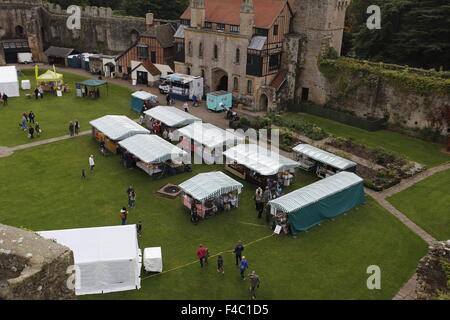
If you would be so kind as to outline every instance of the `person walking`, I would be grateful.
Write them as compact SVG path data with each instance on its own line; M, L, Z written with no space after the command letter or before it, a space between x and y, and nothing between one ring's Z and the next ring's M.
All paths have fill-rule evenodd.
M139 239L142 235L142 223L140 220L136 226L137 232Z
M249 277L250 279L250 284L251 298L252 300L256 300L256 289L259 288L260 284L260 279L258 275L257 275L255 271L252 271Z
M127 219L128 213L125 207L124 206L121 210L119 215L121 219L121 225L126 225L126 221Z
M171 100L170 102L171 98L170 100L170 96L168 93L166 96L166 101L167 105L170 105Z
M261 219L262 217L262 216L264 209L264 203L263 201L259 201L256 203L258 215L258 219Z
M38 137L40 137L41 133L41 128L39 124L39 123L36 122L35 129L35 131Z
M22 120L20 124L20 128L24 131L28 130L27 129L27 120L23 115Z
M39 94L39 90L37 86L34 91L36 101L37 99L38 101Z
M218 255L218 257L217 261L218 267L217 271L220 273L224 274L224 263L223 259L221 255Z
M192 96L193 105L191 106L196 107L197 107L197 96L195 95Z
M195 202L191 204L191 222L195 224L197 224L199 220L198 216L198 212L197 207L195 203Z
M42 86L38 86L40 87L38 89L40 98L43 99L44 93Z
M136 195L135 191L132 191L130 194L129 199L129 203L131 208L135 208L136 204Z
M200 264L201 268L204 266L204 262L205 256L207 252L207 249L202 246L204 245L200 244L199 249L198 249L196 254L199 260L200 260Z
M264 193L263 192L263 197L264 203L268 203L272 198L272 194L270 189L269 186L266 186Z
M34 128L30 125L28 130L29 134L29 138L32 139L34 138Z
M249 268L247 260L246 259L244 255L241 260L239 266L241 279L244 280L245 280L245 271Z
M79 135L80 125L79 121L77 120L76 119L74 126L75 135Z
M235 254L236 262L236 266L240 265L239 264L242 259L242 252L244 251L244 247L241 240L239 240L233 252Z
M69 132L70 136L74 136L74 125L72 121L70 121L69 124Z
M81 171L81 177L82 179L86 179L85 171L84 167Z
M94 173L95 164L93 155L90 155L89 160L89 164L91 173Z
M35 115L32 110L31 112L30 110L30 114L29 112L28 116L30 124L33 123L35 123Z
M30 121L29 120L28 115L25 111L23 114L24 119L25 117L26 122Z
M186 101L183 105L184 111L187 113L189 113L189 106L187 102Z

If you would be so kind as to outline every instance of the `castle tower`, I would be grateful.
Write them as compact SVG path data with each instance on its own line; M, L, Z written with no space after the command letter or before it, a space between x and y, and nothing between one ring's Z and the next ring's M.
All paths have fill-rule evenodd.
M206 16L205 9L205 0L190 0L191 20L191 25L189 25L193 28L202 28L204 27L205 17Z
M251 36L253 35L254 17L254 9L252 0L242 0L241 6L240 9L240 33L244 35Z
M293 24L293 32L306 37L306 41L301 44L301 58L300 71L297 75L296 91L295 95L297 99L310 100L316 103L321 104L325 103L327 98L327 81L320 72L317 65L317 58L327 46L333 47L340 56L341 49L346 10L351 0L296 0L296 13Z

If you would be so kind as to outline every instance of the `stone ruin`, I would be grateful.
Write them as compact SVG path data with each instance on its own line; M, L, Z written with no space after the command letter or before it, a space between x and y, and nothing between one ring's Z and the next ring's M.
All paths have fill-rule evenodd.
M24 230L0 224L0 300L60 300L75 299L75 293L73 289L69 289L68 282L70 274L67 274L68 267L74 264L73 252L68 248L50 240L45 239L34 232Z
M448 282L449 281L441 264L441 260L450 263L450 240L443 242L437 242L430 246L428 254L420 260L417 270L417 283L416 288L417 300L427 300L436 299L438 295L438 291L445 293L450 294L450 286Z

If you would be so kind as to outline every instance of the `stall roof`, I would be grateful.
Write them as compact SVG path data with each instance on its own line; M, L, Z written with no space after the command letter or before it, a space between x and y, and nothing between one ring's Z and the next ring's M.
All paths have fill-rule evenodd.
M272 207L287 213L293 212L344 190L363 182L363 179L353 173L347 172L341 172L337 174L324 179L299 189L279 198L269 202Z
M320 162L331 166L341 170L345 170L349 168L353 167L357 165L355 162L345 159L323 150L307 144L301 144L292 149L295 152L304 155L308 156L308 157Z
M37 80L40 81L54 81L61 80L63 79L63 75L59 73L55 73L54 71L48 70L46 72L38 76Z
M159 121L170 127L177 128L185 126L191 124L195 122L202 121L201 119L179 109L175 107L163 106L158 106L143 112L147 115Z
M282 171L294 168L299 167L299 163L276 153L277 152L270 151L262 147L255 144L241 144L224 152L224 154L227 158L237 162L258 173L261 175L266 176L274 175Z
M80 85L94 87L102 86L107 84L107 82L102 80L93 79L89 79L79 83Z
M150 100L155 97L158 97L148 92L144 91L137 91L133 93L132 96L141 100L147 101L145 100Z
M218 196L222 194L238 190L239 193L243 186L243 185L222 172L217 171L215 172L201 173L186 181L180 184L179 187L186 193L190 195L195 199L202 201L214 197Z
M178 137L182 136L192 140L205 146L209 148L221 148L224 144L229 146L245 142L244 141L244 138L237 135L231 131L221 129L211 124L207 123L197 122L196 122L175 131L175 136Z
M160 137L156 135L137 134L118 143L129 152L142 161L146 163L152 163L163 162L170 159L181 161L183 157L187 155L186 152Z
M115 141L122 140L137 134L149 134L149 131L132 120L125 116L117 115L108 115L89 122L91 125L103 133L111 139Z

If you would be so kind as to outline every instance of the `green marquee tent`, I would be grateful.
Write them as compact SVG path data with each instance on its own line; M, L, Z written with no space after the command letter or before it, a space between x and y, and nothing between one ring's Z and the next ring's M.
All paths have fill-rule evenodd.
M274 216L278 210L288 214L288 221L292 235L296 235L299 231L305 231L323 221L332 219L337 216L342 214L365 202L363 179L353 173L347 172L342 172L297 190L277 199L270 201L271 213Z

